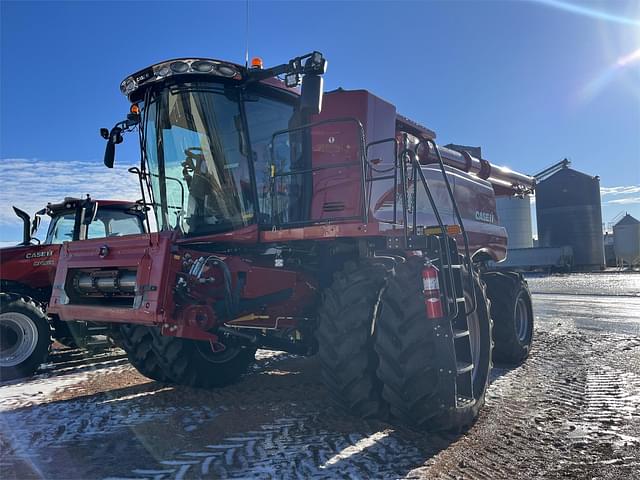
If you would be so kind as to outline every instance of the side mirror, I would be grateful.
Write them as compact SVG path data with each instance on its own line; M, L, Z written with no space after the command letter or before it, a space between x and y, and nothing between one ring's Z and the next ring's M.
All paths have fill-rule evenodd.
M112 140L108 140L105 150L104 159L104 165L108 168L113 168L115 159L115 144L110 141Z
M321 112L323 95L323 76L312 74L305 74L302 80L300 103L300 110L305 113L312 114L318 114Z
M113 168L115 157L115 145L120 143L123 141L122 134L122 128L115 126L110 133L106 134L108 129L102 128L100 131L101 136L107 139L107 144L105 149L104 160L104 165L109 168Z

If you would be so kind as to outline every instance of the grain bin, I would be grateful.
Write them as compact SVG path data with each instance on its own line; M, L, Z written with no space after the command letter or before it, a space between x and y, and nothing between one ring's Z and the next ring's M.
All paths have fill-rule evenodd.
M543 247L551 247L572 246L574 265L578 270L596 270L604 267L604 255L599 177L585 174L566 167L539 183L536 188L536 203L539 245Z
M622 219L613 226L614 238L614 248L617 264L636 265L640 264L640 221L627 213Z
M514 249L529 248L533 247L532 225L531 218L531 203L529 195L523 198L515 197L496 197L496 203L498 218L498 223L506 228L508 236L508 246L509 250Z

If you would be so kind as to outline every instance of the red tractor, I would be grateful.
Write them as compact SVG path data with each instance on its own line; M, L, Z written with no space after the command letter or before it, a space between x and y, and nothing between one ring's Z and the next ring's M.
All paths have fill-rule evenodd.
M48 358L52 338L67 346L93 348L106 342L99 337L110 330L104 325L91 325L86 322L62 322L55 316L47 317L45 309L50 297L62 242L92 238L111 237L143 233L147 231L143 205L121 201L94 201L88 197L84 199L65 198L63 202L49 205L37 212L32 221L27 213L15 207L14 211L23 221L23 241L16 247L0 249L0 379L4 380L31 375ZM49 215L50 221L46 237L42 242L35 237L43 215Z
M132 105L126 120L101 133L107 141L105 164L111 168L123 132L138 127L141 150L140 178L144 198L155 214L158 233L64 244L49 309L64 321L86 320L119 326L129 359L140 372L153 379L197 387L218 387L237 380L252 362L257 347L305 355L319 354L326 386L337 403L361 417L393 415L423 429L460 428L472 423L484 401L493 355L504 362L519 363L528 355L534 319L527 285L518 274L488 272L485 263L506 258L507 234L497 223L495 196L524 194L534 189L534 179L468 154L436 146L434 132L398 114L393 105L364 90L321 92L327 62L318 51L265 70L257 59L250 69L228 62L192 57L155 64L126 78L120 86Z

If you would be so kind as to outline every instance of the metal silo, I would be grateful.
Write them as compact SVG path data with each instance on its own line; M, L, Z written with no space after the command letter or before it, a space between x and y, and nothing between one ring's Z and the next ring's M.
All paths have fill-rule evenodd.
M640 264L640 221L627 213L622 219L613 226L614 238L614 248L616 259L618 264L635 265Z
M582 270L592 270L604 268L604 254L599 179L566 167L539 183L536 188L536 204L539 244L542 247L551 247L572 246L575 267Z
M508 249L530 248L533 247L532 227L531 216L531 204L529 195L523 198L515 197L497 197L496 202L498 218L498 223L506 228L508 236Z

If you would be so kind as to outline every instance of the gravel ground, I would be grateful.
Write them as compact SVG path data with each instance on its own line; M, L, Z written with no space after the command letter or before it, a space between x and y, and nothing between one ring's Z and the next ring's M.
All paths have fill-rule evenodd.
M431 435L380 422L366 422L348 417L331 407L318 376L318 362L281 353L260 352L255 366L239 383L224 389L208 391L163 385L138 375L118 350L87 359L78 351L59 352L44 372L27 381L0 384L0 479L52 478L174 479L187 478L414 478L481 479L544 478L627 479L640 478L640 275L597 274L530 278L536 316L535 346L528 361L518 369L494 369L485 407L473 428L463 434Z

